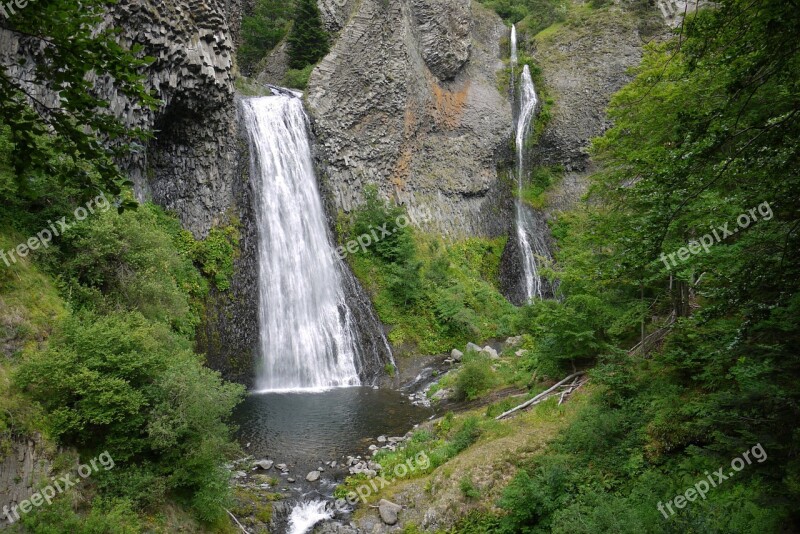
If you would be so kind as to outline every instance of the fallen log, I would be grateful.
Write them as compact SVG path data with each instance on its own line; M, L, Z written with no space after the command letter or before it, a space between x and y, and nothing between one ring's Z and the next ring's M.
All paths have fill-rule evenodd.
M557 383L545 391L537 395L533 398L499 415L494 419L499 420L515 412L537 403L558 388L577 377L581 376L585 373L583 371L579 371L568 376Z

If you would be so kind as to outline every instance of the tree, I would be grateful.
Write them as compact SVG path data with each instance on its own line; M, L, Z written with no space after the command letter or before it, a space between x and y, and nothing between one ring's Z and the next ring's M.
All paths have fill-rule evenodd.
M299 0L294 14L292 30L289 37L289 66L293 69L301 69L317 62L325 56L329 50L329 42L328 35L323 26L320 12L315 0Z
M250 69L275 47L288 33L292 9L292 3L284 0L258 0L252 15L244 17L242 23L242 37L243 41L238 51L240 67L246 71Z
M35 198L43 189L30 189L28 182L31 174L58 174L52 166L51 154L40 149L44 138L52 149L76 167L80 172L60 173L64 184L75 187L85 196L96 195L98 189L118 195L129 182L116 165L117 159L142 145L137 142L148 138L145 131L127 126L109 111L112 103L100 95L98 83L111 83L119 95L123 95L140 107L154 107L158 102L143 86L143 70L153 60L142 55L140 46L128 50L117 42L118 28L101 26L109 3L103 0L54 0L45 2L30 2L24 9L6 6L8 17L0 20L0 33L10 34L19 39L27 55L16 58L19 62L33 61L29 79L21 79L7 64L0 67L0 119L9 127L12 146L11 160L19 186L16 193ZM45 101L33 87L45 88L59 97L58 105Z

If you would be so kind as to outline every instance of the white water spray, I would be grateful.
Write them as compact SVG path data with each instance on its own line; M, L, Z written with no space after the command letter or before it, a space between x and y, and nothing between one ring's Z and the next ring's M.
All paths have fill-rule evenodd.
M305 534L311 530L318 522L333 518L332 512L326 508L326 502L317 500L316 501L304 502L300 503L293 508L289 517L288 534Z
M529 209L524 204L522 198L524 179L526 174L525 163L525 144L536 110L538 99L528 65L524 65L519 84L519 102L515 133L517 165L518 198L516 202L516 228L522 263L524 278L525 299L527 303L536 298L543 298L544 283L539 272L537 257L544 258L549 258L549 249L540 231L534 231L538 226ZM512 24L511 37L511 52L512 76L518 61L516 28Z
M246 99L243 104L244 118L250 140L251 164L259 239L259 298L261 366L258 370L256 385L262 391L298 390L360 385L357 367L358 347L353 316L345 301L340 261L335 255L315 177L308 134L308 120L299 98L284 94L275 96Z

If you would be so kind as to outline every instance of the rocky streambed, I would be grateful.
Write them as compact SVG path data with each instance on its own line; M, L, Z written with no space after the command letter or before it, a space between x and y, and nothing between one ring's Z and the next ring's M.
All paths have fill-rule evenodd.
M366 483L396 478L398 473L388 473L372 458L381 450L393 451L402 446L416 427L448 410L460 411L469 407L450 400L451 391L440 387L444 377L458 369L463 355L461 349L455 349L448 355L408 358L397 375L389 378L381 388L365 387L341 388L312 392L307 391L251 394L235 414L239 440L247 455L227 466L231 471L236 504L230 512L249 532L285 532L296 534L308 532L317 525L315 532L360 532L350 519L358 502L334 498L334 491L349 475L362 475ZM513 349L521 342L517 337L482 347L469 343L463 350L482 353L492 360L498 358L498 351ZM393 503L380 501L377 506L383 525L390 525L397 520L398 508Z

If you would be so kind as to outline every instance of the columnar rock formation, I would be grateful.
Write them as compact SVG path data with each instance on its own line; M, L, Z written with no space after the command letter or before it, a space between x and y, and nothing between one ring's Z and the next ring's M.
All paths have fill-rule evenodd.
M507 30L498 17L476 2L435 0L362 0L340 33L330 53L312 74L306 100L313 117L320 156L326 166L329 188L336 209L349 211L361 203L365 186L375 184L383 195L406 205L411 215L432 214L431 228L452 237L506 234L511 223L508 187L500 182L497 171L498 158L505 156L511 121L510 105L497 88L497 72L502 68L500 42ZM323 0L323 7L338 2Z

